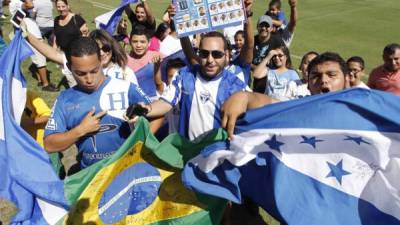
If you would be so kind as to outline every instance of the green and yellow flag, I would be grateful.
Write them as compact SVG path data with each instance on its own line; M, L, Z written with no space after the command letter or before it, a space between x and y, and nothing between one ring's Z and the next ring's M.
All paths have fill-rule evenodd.
M181 169L186 161L198 153L204 146L226 138L225 134L217 131L207 136L200 143L193 143L186 140L177 135L172 135L168 137L161 143L150 133L147 120L141 118L136 125L135 131L118 151L110 157L95 164L65 179L65 190L68 201L72 207L69 213L60 224L129 224L140 225L195 224L203 225L210 224L219 224L226 204L225 200L196 193L184 187L181 180Z

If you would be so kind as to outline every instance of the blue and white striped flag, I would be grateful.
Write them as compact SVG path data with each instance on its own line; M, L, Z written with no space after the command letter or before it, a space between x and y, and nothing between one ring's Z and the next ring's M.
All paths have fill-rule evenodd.
M17 207L18 211L16 215L11 219L11 224L55 224L66 212L67 204L64 195L64 184L57 176L51 165L47 154L34 139L27 134L18 124L23 110L25 106L25 98L26 82L20 70L20 63L32 53L31 49L23 38L20 31L18 31L9 46L0 58L0 166L0 199L3 203L6 202Z
M290 225L312 225L316 224L333 225L346 224L357 225L361 224L388 225L400 224L400 160L400 98L388 93L363 89L352 89L340 92L308 97L300 100L274 104L250 111L237 123L234 138L230 144L210 146L186 165L183 176L184 183L193 190L222 197L235 202L241 202L245 195L280 221Z
M121 0L121 1L120 5L116 8L95 18L96 28L100 29L104 29L112 35L114 32L120 20L125 7L129 4L138 2L138 0Z

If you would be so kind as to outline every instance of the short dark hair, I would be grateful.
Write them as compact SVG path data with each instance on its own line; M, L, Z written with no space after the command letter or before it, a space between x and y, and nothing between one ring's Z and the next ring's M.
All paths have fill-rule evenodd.
M397 49L400 49L400 45L396 43L392 43L390 44L389 44L385 46L383 51L383 55L388 55L386 56L393 55Z
M133 35L140 35L138 36L144 35L148 41L149 40L151 39L150 34L147 30L145 26L139 24L135 26L132 30L130 34L130 38L132 38Z
M140 2L141 3L136 4L135 9L136 10L138 8L145 8L144 3Z
M244 31L242 30L238 30L234 35L235 39L236 37L236 36L240 35L244 37Z
M186 66L185 62L182 59L178 58L173 58L175 59L171 59L167 61L166 68L167 70L172 68L177 69L179 69Z
M159 39L161 39L162 35L169 29L167 28L170 28L169 24L165 22L161 23L160 23L157 28L154 34L154 36L158 38Z
M311 70L318 65L323 64L321 63L327 62L329 61L338 63L344 75L347 75L348 73L348 69L347 65L345 61L338 53L330 52L326 52L319 55L312 60L308 66L308 72L310 75Z
M65 53L67 60L68 65L70 68L71 62L71 57L78 57L87 56L95 54L97 55L98 59L100 59L100 50L95 40L91 38L87 37L79 37L75 39L74 39L69 46L69 47Z
M69 5L67 0L56 0L55 3L58 4L56 3L60 1L67 5Z
M358 56L353 56L349 58L346 62L347 66L348 66L350 62L354 62L359 63L362 69L366 68L365 67L365 62L362 57Z
M215 31L210 31L212 32L209 32L203 35L200 41L199 49L200 48L201 48L203 40L206 38L209 38L214 37L221 38L223 41L224 45L224 49L225 51L229 49L228 43L223 34L219 32Z
M277 5L275 6L279 9L281 9L281 1L279 0L271 0L269 4L269 8L270 8L275 5Z
M299 68L301 70L304 63L308 56L313 55L318 56L319 54L315 51L310 51L306 53L305 53L302 58L300 63Z

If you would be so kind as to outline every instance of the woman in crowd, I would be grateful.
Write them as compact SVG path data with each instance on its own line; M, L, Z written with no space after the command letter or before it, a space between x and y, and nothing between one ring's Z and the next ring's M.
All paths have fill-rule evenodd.
M120 79L127 80L133 83L138 84L136 77L134 73L130 68L126 66L127 58L126 54L123 49L119 44L107 31L98 29L91 32L89 36L96 41L100 49L101 59L104 74L111 77Z
M64 52L68 47L70 42L76 38L82 35L87 36L89 31L85 21L82 17L76 14L72 13L68 4L68 0L56 0L55 2L57 11L60 15L55 18L54 23L54 27L55 41L57 46Z
M271 50L269 53L255 69L254 72L254 78L259 79L267 77L266 82L266 87L265 94L279 100L287 100L288 98L287 94L290 80L291 81L299 80L299 77L296 71L292 69L290 54L288 48L285 46L281 46Z

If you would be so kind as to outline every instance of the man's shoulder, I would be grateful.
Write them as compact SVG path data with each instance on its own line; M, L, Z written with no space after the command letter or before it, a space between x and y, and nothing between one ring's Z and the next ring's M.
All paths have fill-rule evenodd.
M371 70L370 75L371 76L373 77L382 75L386 73L386 70L385 70L383 65L380 65Z

